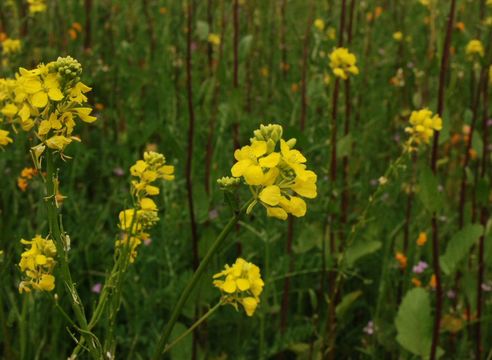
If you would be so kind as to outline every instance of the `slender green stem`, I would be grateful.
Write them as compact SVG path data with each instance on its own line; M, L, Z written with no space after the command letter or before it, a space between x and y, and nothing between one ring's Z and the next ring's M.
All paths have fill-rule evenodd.
M167 352L188 335L203 322L213 314L223 303L219 301L219 302L206 313L199 319L189 328L186 331L180 335L169 344L165 347L164 352Z
M234 215L229 221L210 248L205 256L200 263L192 278L188 283L186 287L181 294L179 300L174 308L170 318L164 329L164 330L159 340L152 359L156 360L160 358L162 354L172 330L182 310L192 291L195 287L204 271L211 260L230 232L234 229L236 224L251 202L251 199L238 211Z
M79 326L83 331L82 333L90 345L89 349L93 358L99 358L100 355L94 341L93 335L89 334L87 320L85 316L84 308L73 281L69 270L67 253L65 245L64 237L61 232L56 203L55 173L52 150L48 150L46 153L47 173L45 186L47 195L45 199L46 201L48 219L50 234L54 241L57 252L57 259L60 265L60 271L61 279L67 289L72 307Z
M23 299L22 306L20 322L20 359L22 360L27 359L26 355L27 341L27 322L26 320L27 308L30 295L26 295Z

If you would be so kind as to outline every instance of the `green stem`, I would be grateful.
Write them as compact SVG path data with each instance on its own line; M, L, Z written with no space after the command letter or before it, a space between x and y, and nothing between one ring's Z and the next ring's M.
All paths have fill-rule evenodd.
M189 328L183 333L180 335L169 344L165 347L164 352L168 351L188 335L203 322L213 314L223 303L219 301L219 302L206 313L199 319Z
M222 245L228 234L232 231L242 215L251 202L251 200L242 206L229 221L210 248L205 256L200 263L192 278L187 285L181 294L181 295L162 334L158 342L156 349L152 358L154 360L158 360L161 356L168 340L168 339L181 311L201 276L204 272L207 266L215 254L218 248Z
M20 322L20 359L22 360L27 359L26 355L27 341L27 323L26 318L28 302L30 296L28 293L23 299L22 306Z
M54 180L56 176L54 166L52 150L47 150L46 154L47 168L47 173L45 186L47 195L46 199L48 220L51 237L53 238L57 252L57 256L60 266L61 279L68 291L70 300L78 325L83 331L84 336L90 345L90 351L93 358L99 358L99 352L88 330L87 320L85 316L84 308L73 281L69 270L67 253L65 249L65 243L64 238L61 232L58 216L58 210L56 204L56 193Z

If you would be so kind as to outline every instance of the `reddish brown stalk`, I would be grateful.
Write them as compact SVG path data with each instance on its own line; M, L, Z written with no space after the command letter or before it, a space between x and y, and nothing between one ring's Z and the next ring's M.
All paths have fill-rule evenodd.
M307 108L307 78L308 58L309 44L310 34L312 26L314 13L314 5L312 1L311 3L310 14L309 14L304 35L303 46L302 60L301 69L301 106L300 123L300 127L301 131L304 131L306 122Z
M149 0L143 0L143 10L144 14L147 24L147 29L149 34L150 46L150 59L153 59L155 53L156 45L156 36L154 27L154 23L151 15L149 11ZM88 1L92 1L90 0L85 0Z
M207 21L209 28L209 32L213 32L213 0L208 0L207 3ZM208 41L207 48L207 56L209 69L209 73L213 75L213 48L212 44ZM223 40L221 36L221 45Z
M92 36L91 26L92 10L92 0L84 0L85 18L85 30L84 47L85 52L91 48Z
M220 42L215 68L215 70L212 68L211 70L216 79L216 82L213 94L211 108L211 116L209 121L205 161L205 175L204 180L205 190L208 196L210 193L210 184L211 168L213 153L213 143L215 131L215 127L218 110L218 105L220 90L220 83L217 78L218 70L222 59L223 49L223 41ZM225 9L223 0L221 0L222 17L221 22L221 29L220 38L223 39L225 34L226 22Z
M477 284L477 301L476 305L477 309L477 321L475 325L476 335L476 359L482 359L483 352L481 326L482 320L483 296L483 291L482 286L485 275L485 266L484 257L485 253L484 242L484 234L479 238L478 255ZM487 170L488 148L488 116L488 87L489 79L487 71L484 78L483 95L483 128L483 145L482 162L480 168L480 178L484 180ZM486 206L481 205L480 221L484 229L488 221L489 214Z
M436 360L436 353L439 342L439 338L440 324L442 312L442 292L441 273L439 261L439 239L437 217L436 211L432 215L432 244L433 254L432 252L434 273L436 281L436 306L433 330L433 335L430 353L430 360ZM446 77L449 61L450 48L455 10L456 0L451 0L450 10L448 18L447 27L440 69L437 114L442 117L444 109L444 98L446 81ZM437 165L439 138L439 132L435 132L433 140L432 154L430 166L433 173L437 173Z
M282 73L285 79L287 77L288 69L287 56L286 33L286 8L287 0L281 0L280 5L280 46L282 63L281 66Z

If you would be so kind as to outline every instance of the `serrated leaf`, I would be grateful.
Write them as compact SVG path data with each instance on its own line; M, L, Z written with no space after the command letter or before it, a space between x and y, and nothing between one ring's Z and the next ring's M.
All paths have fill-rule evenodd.
M395 321L397 331L397 335L396 339L400 345L408 351L416 355L426 358L429 356L432 342L432 333L433 319L431 313L430 297L427 291L421 288L414 288L407 292L399 308ZM440 349L438 349L438 357L444 352Z
M418 194L420 199L427 211L431 212L431 213L439 211L442 207L444 202L443 195L441 191L439 191L439 184L437 179L430 169L427 166L421 169L419 180L419 192Z
M336 307L336 314L337 318L342 318L344 315L358 298L363 294L363 292L359 290L352 292L344 296L341 301Z
M475 244L479 238L483 233L483 226L476 224L471 224L466 226L452 237L447 246L445 253L440 258L440 264L441 268L446 275L452 274L457 268L461 260L465 258L473 244Z
M383 244L379 241L374 241L376 240L370 241L363 240L359 241L347 249L346 254L346 261L349 267L352 267L356 261L365 256L373 253L380 249Z

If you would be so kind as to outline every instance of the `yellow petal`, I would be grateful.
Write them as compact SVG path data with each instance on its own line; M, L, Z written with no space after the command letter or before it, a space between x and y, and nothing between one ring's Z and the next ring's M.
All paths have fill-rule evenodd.
M49 88L48 94L49 98L54 101L59 101L63 99L63 94L60 89L56 88L51 88L50 90Z
M271 185L264 188L260 193L259 197L262 202L268 205L273 206L277 205L279 203L281 195L280 189L279 187L275 185Z
M305 215L307 207L305 202L302 198L296 197L291 197L290 201L291 207L291 214L297 217L301 217Z
M231 169L231 174L235 177L239 177L243 175L246 170L252 163L250 159L239 160L236 164L235 163Z
M237 279L236 282L237 288L241 291L245 291L249 289L250 287L250 282L246 279L239 278L241 279Z
M267 210L267 216L270 217L274 217L282 220L286 220L288 215L286 211L283 209L279 207L268 207Z
M244 308L247 315L248 316L252 316L257 308L258 302L255 298L251 297L246 297L241 300L241 302Z
M280 160L280 154L275 152L274 152L263 158L259 159L259 164L262 168L263 167L271 168L276 167Z
M222 286L222 290L223 290L228 293L234 293L236 290L236 282L232 280L226 280Z
M46 106L48 102L48 98L47 94L43 91L41 91L34 94L31 99L33 106L37 107L38 108L42 108Z
M251 150L255 157L257 158L265 154L267 150L267 145L265 141L253 141L253 142L251 145Z
M252 185L260 185L263 183L264 179L264 175L262 170L261 167L256 165L252 165L252 166L247 167L243 175L247 184Z

